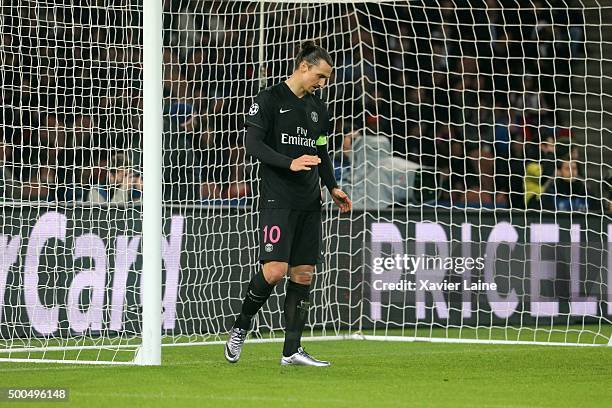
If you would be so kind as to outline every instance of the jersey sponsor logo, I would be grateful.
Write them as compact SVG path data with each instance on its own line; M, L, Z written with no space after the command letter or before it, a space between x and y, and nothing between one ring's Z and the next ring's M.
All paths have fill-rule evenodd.
M279 113L284 114L282 113L286 113L292 110L290 109L284 109L280 108Z
M308 138L296 136L293 136L286 133L282 133L281 136L281 143L283 144L287 144L301 146L311 147L315 147L315 140Z
M317 121L318 123L318 116L317 112L313 112L315 111L311 112L311 117L312 121L316 123Z
M248 114L251 116L253 116L257 114L259 110L259 106L257 103L253 103L250 108Z
M307 137L308 130L301 127L297 127L296 133L303 136L298 136L290 135L287 133L281 133L281 143L286 144L302 146L311 147L315 147L316 140Z

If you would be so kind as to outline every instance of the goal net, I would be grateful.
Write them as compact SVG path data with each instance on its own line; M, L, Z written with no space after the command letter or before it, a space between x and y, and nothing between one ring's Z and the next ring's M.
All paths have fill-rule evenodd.
M317 266L306 336L374 339L604 345L612 338L611 195L609 82L612 8L590 0L533 0L506 2L493 0L353 1L163 1L163 139L162 333L164 345L188 345L223 341L240 307L251 276L258 271L258 162L245 155L243 122L256 93L287 78L300 43L312 38L329 51L335 64L332 79L319 95L328 105L331 119L329 145L338 183L351 196L355 210L342 217L326 196L324 207L324 262ZM125 0L78 5L39 1L4 1L0 7L0 52L3 99L0 146L2 206L0 240L0 360L132 363L142 341L143 220L142 204L143 146L149 139L143 132L143 90L154 86L143 79L142 1ZM251 339L282 340L284 281L257 316Z

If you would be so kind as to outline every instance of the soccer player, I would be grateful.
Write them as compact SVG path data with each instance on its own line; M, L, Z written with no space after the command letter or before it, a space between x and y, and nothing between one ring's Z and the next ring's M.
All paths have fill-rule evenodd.
M351 200L336 184L331 160L327 150L327 135L330 130L327 107L314 92L324 86L332 74L332 61L327 51L311 41L305 41L295 60L294 73L285 81L264 90L257 95L246 116L245 125L247 130L245 146L247 153L260 160L260 259L263 269L251 278L241 311L230 332L230 336L225 346L225 358L232 363L237 363L253 317L268 299L276 284L289 274L284 309L286 333L280 365L329 366L330 362L317 360L304 351L300 344L302 332L308 315L310 286L320 251L321 223L321 203L320 178L343 213L352 209Z

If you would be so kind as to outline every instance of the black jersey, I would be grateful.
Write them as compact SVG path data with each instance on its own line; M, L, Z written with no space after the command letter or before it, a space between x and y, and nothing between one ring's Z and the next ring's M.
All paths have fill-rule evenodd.
M256 97L246 116L245 126L253 126L261 129L265 132L264 143L272 149L292 160L303 155L317 155L317 145L326 144L326 136L329 130L329 116L326 106L316 95L306 94L301 98L297 97L284 81L260 92ZM260 167L260 208L284 208L304 210L318 210L321 206L320 200L319 171L317 166L313 166L310 171L293 172L289 168L290 163L278 163L278 166L262 163Z

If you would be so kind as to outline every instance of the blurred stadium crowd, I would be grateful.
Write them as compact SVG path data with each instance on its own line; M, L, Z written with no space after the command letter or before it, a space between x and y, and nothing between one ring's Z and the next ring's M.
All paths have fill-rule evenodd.
M584 63L585 49L581 10L562 7L568 0L422 0L393 6L377 4L307 6L269 3L265 16L268 44L265 48L267 86L279 81L291 72L293 56L301 39L316 38L329 50L336 63L334 77L322 97L329 101L337 178L343 183L355 182L354 169L370 158L353 152L360 138L378 137L390 144L384 154L416 164L415 171L433 173L435 195L427 199L431 204L472 207L602 211L609 207L601 191L588 191L580 166L586 159L572 142L572 132L559 112L569 104L572 64ZM5 200L124 202L141 200L142 61L141 18L137 1L83 1L80 5L29 1L6 0L0 7L2 102L0 125L0 191ZM243 116L260 87L258 2L165 0L164 9L164 196L169 202L247 204L256 192L255 168L243 152ZM404 197L391 205L406 205Z

